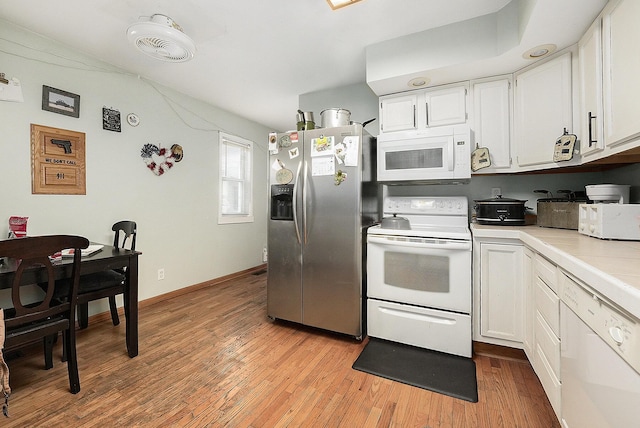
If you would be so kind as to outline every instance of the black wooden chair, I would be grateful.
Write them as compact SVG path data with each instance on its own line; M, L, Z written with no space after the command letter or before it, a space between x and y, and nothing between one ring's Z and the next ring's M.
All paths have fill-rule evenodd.
M108 297L112 322L114 326L119 325L119 317L116 302L116 296L120 294L124 295L124 305L128 308L128 302L126 298L125 289L126 272L121 269L114 269L81 276L78 294L78 320L80 328L86 328L88 325L88 303L92 301ZM135 250L137 227L135 222L126 220L115 223L112 227L114 234L114 247Z
M75 328L77 296L80 276L81 249L88 247L89 241L84 237L63 235L53 235L49 236L30 237L0 241L0 257L7 257L13 260L17 265L12 284L11 295L13 308L4 310L5 326L5 350L14 350L42 339L47 356L47 346L51 344L52 338L63 332L64 346L67 356L67 365L71 392L75 394L80 391L80 385L77 361ZM67 248L75 249L69 284L65 297L61 299L53 298L56 285L54 268L48 256ZM46 293L42 301L24 305L20 294L24 289L23 285L36 283L37 281ZM44 267L44 271L36 278L26 279L22 277L30 270L40 266Z

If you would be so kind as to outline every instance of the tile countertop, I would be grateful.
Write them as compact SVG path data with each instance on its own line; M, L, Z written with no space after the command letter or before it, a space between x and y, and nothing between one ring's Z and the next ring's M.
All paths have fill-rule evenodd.
M557 229L535 226L492 226L473 223L471 227L474 238L492 238L517 239L559 266L635 316L640 319L640 241L603 240L583 235L574 230Z

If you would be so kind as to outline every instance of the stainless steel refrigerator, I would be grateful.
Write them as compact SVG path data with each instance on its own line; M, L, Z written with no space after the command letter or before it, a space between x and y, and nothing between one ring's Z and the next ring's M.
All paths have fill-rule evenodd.
M375 140L358 124L348 126L270 135L269 150L269 189L267 314L270 318L286 320L352 336L360 339L363 335L365 267L366 229L379 220L378 187L375 177Z

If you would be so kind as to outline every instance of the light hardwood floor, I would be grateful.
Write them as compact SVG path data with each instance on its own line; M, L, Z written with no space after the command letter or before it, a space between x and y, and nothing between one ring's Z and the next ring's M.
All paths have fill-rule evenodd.
M26 348L23 355L10 361L12 394L9 419L0 418L0 427L215 427L219 426L246 427L306 426L313 427L518 427L560 427L529 362L476 355L479 403L471 403L353 370L351 366L366 343L284 322L271 322L266 316L266 274L250 275L142 307L140 313L140 355L133 359L127 357L124 342L124 323L114 328L109 320L91 321L89 328L78 332L78 355L82 390L76 395L69 393L66 366L57 359L53 369L44 371L41 347Z

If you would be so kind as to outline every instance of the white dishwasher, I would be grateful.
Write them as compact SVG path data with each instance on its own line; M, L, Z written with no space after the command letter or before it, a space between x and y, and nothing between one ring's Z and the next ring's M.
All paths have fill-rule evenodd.
M583 283L563 272L561 286L561 305L560 309L561 333L562 425L566 428L619 428L640 426L640 325L639 320L603 297Z

